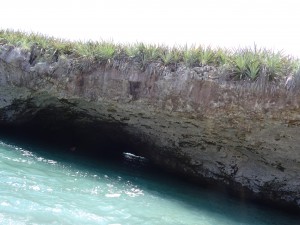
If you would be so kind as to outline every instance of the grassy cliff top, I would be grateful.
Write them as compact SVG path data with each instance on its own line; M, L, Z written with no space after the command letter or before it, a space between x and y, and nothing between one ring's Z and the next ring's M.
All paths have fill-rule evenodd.
M56 56L64 55L72 58L87 59L91 62L104 62L117 59L122 59L133 60L140 63L143 68L151 63L156 62L163 66L178 65L182 65L190 67L213 66L217 68L223 68L231 74L233 79L250 80L255 80L261 75L267 76L269 80L275 80L299 73L300 62L298 58L286 55L279 51L277 52L263 48L243 48L233 49L215 48L200 46L185 47L187 46L170 47L161 45L139 43L131 44L118 44L111 42L103 41L99 42L91 41L84 42L80 41L70 41L56 38L34 33L26 33L18 31L6 30L0 30L0 45L12 45L29 51L33 48L38 48L49 56L58 55Z

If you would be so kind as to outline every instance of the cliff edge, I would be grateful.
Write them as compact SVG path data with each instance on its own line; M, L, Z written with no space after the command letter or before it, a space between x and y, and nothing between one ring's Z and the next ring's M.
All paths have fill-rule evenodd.
M100 142L121 143L132 149L133 153L146 157L162 167L190 178L195 181L221 187L242 197L257 199L300 210L300 97L296 81L286 77L276 82L271 82L262 76L255 81L239 80L228 80L220 68L208 65L187 67L183 64L168 66L158 62L149 63L143 67L134 60L116 58L102 62L91 64L80 59L58 54L50 58L41 57L43 53L39 48L24 49L3 43L0 47L0 127L7 129L13 127L18 129L22 127L42 129L47 129L55 135L58 130L68 127L69 131L74 129L77 136L89 141ZM291 87L288 82L294 82Z

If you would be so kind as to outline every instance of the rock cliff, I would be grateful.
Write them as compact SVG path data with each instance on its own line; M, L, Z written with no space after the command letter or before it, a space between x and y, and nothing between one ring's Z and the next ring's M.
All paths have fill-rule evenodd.
M285 81L273 83L262 78L255 82L227 80L221 69L210 66L188 68L183 65L164 66L159 63L151 63L143 68L133 60L116 59L90 65L82 61L61 55L45 60L37 50L24 50L8 45L1 45L0 50L0 128L5 129L23 129L25 133L30 129L39 132L46 130L55 138L83 139L88 143L108 144L113 150L116 143L131 149L133 153L146 157L162 167L187 177L195 181L223 188L243 198L252 198L300 210L300 96L296 86L287 90ZM68 133L59 132L65 129ZM94 150L101 152L101 148Z

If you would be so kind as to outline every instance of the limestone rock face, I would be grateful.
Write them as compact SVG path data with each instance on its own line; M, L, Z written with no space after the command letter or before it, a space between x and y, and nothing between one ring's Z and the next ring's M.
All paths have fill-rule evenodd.
M77 66L78 60L62 56L54 60L46 59L32 60L32 53L3 44L0 48L0 127L31 125L55 131L62 124L78 130L78 134L97 141L107 139L114 143L119 142L131 147L135 153L147 157L162 167L200 182L218 186L244 197L258 199L300 210L300 96L298 91L287 89L284 82L275 84L262 80L256 82L236 81L227 81L221 78L221 71L213 67L203 67L187 68L183 65L176 65L176 69L163 66L159 63L153 63L142 69L138 63L133 61L117 59L104 63L85 67Z

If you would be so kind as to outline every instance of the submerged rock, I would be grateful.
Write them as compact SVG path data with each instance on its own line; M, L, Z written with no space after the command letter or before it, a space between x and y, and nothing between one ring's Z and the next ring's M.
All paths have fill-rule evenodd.
M55 60L38 57L38 53L28 52L2 44L0 53L0 125L2 129L22 129L25 133L30 131L45 132L54 139L69 139L71 147L76 146L76 152L80 150L80 143L93 145L93 151L100 152L104 149L94 147L105 145L110 152L117 148L116 143L130 149L132 153L148 158L162 167L198 182L218 187L244 198L252 198L300 210L300 133L299 94L298 89L288 90L284 83L233 81L218 79L220 71L213 67L205 67L187 68L181 64L171 69L158 63L149 64L146 68L141 69L139 64L133 61L116 59L105 64L101 63L92 65L64 56L57 56Z

